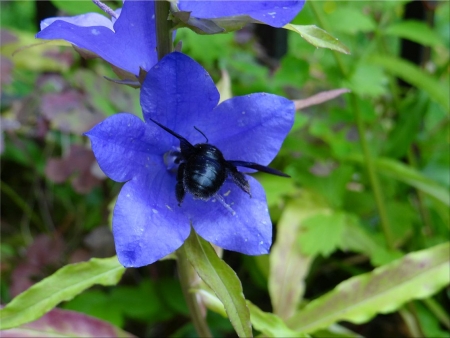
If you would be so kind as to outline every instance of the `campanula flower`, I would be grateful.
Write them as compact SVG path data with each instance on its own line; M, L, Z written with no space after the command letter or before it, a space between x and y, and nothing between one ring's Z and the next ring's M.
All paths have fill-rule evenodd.
M154 7L154 1L141 1L127 0L121 9L115 11L116 18L110 19L103 15L96 13L90 13L73 17L58 17L45 19L41 23L41 30L35 37L46 40L59 39L65 40L77 47L94 54L120 69L137 76L141 68L147 71L157 62L155 26Z
M140 100L145 122L134 115L127 113L115 114L102 122L85 134L90 138L93 150L100 167L108 177L119 182L126 182L120 192L113 213L113 232L119 261L126 267L137 267L149 264L178 249L189 235L191 227L203 238L223 248L251 255L267 254L271 245L272 228L264 190L257 180L246 174L250 187L251 197L230 180L225 182L218 192L228 208L214 198L207 200L195 199L189 192L179 206L175 194L177 163L171 162L174 152L179 151L180 141L150 120L154 120L184 137L193 145L205 142L205 135L209 143L221 150L226 160L248 161L268 165L276 155L293 123L295 109L292 101L276 95L261 93L232 98L219 104L219 94L209 74L196 62L182 53L175 52L166 56L149 71L141 88ZM249 172L249 169L239 168L240 172Z
M180 11L190 12L192 17L203 19L216 19L230 17L247 16L262 23L275 27L282 27L291 21L303 7L305 0L283 1L278 0L258 1L235 0L233 1L211 0L207 1L201 0L178 0L178 7Z

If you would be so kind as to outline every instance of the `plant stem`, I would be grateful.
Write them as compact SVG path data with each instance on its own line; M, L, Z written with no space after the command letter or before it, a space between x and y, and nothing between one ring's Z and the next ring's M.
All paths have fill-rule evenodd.
M382 230L388 246L391 250L395 247L387 212L381 187L375 167L366 138L364 124L362 120L360 108L358 104L356 95L352 94L350 96L354 113L362 150L370 183L373 191L380 218Z
M430 297L431 298L426 298L421 301L426 305L426 306L435 316L435 317L439 319L440 323L444 325L446 328L450 330L450 317L442 307L434 298Z
M191 274L193 270L186 256L186 253L183 246L177 250L177 258L179 277L181 286L189 311L193 323L199 337L213 337L202 314L198 303L196 297L195 293L190 292L191 284L190 286ZM172 52L173 46L170 21L168 19L170 5L168 1L158 0L160 1L155 1L155 19L157 43L158 60L160 60L166 55Z
M202 314L198 303L195 294L190 291L191 286L190 283L191 278L190 277L193 271L193 269L187 258L186 253L184 246L177 250L178 266L179 277L182 289L186 302L187 303L192 321L199 337L213 337L208 327L205 319Z
M369 179L374 195L376 204L380 216L381 226L388 246L391 250L395 247L390 225L380 183L376 171L373 159L371 155L366 137L366 133L359 105L357 101L357 96L351 92L350 96L361 145L362 150ZM322 27L323 29L327 30L326 24L321 12L318 8L316 2L310 0L309 4L318 22ZM350 77L348 72L344 65L340 55L337 51L332 51L337 64L343 76L348 80Z
M173 47L171 29L170 21L168 19L170 7L170 3L167 1L160 1L154 1L155 9L155 19L157 42L157 46L158 60L162 59L166 55L172 52Z

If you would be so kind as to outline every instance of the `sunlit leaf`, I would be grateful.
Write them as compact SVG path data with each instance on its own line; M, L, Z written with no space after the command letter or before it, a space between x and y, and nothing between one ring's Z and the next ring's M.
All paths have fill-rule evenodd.
M249 301L247 303L250 310L251 316L251 320L254 328L262 333L266 337L272 337L276 338L281 337L310 337L309 335L294 331L288 328L281 318L274 314L263 311Z
M235 272L221 259L217 255L211 245L196 234L195 231L191 231L191 235L180 250L184 250L189 261L203 281L214 291L223 304L229 318L239 337L252 337L252 333L250 321L250 315L244 297L241 283Z
M407 301L429 297L450 283L450 276L448 272L448 268L450 261L450 247L448 242L428 249L412 253L398 260L378 268L371 272L351 278L341 283L332 291L314 300L287 321L288 326L294 330L308 333L313 332L337 322L345 320L354 323L362 323L368 321L377 313L389 313L395 311Z
M66 265L53 274L28 289L16 297L2 309L0 311L0 329L6 329L15 327L32 321L37 319L61 302L69 300L86 289L96 284L105 285L113 285L117 284L125 270L119 263L116 256L105 259L98 259L94 258L87 262Z
M303 225L303 232L298 237L299 246L301 247L301 251L308 256L312 256L320 254L324 256L328 256L338 248L342 240L342 235L345 228L346 220L346 215L341 212L329 212L331 213L316 214L311 216L304 220Z
M286 24L283 28L293 31L299 34L304 39L308 42L316 47L321 48L326 48L340 52L346 54L350 54L349 49L345 45L325 31L318 27L314 25L300 25Z
M105 321L77 312L55 308L37 320L19 327L1 332L2 337L32 338L39 337L124 337L134 337L133 335L118 328Z
M311 194L306 191L302 191L302 194L295 200L287 204L278 223L276 241L272 248L270 258L269 291L274 312L283 319L288 318L295 312L302 298L305 288L305 278L308 272L313 257L303 253L297 239L302 234L303 226L302 222L308 217L319 212L323 212L325 206Z

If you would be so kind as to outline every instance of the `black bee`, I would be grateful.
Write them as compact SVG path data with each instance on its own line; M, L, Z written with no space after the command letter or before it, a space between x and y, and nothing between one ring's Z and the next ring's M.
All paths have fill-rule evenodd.
M177 158L176 163L180 163L178 167L176 189L176 198L180 206L187 192L191 193L195 198L207 200L214 196L224 203L220 196L216 194L225 182L226 178L230 176L235 184L251 197L250 186L243 173L239 172L236 167L245 167L275 175L286 177L291 177L282 172L265 166L250 162L229 160L225 160L221 151L216 147L208 143L208 138L198 128L193 127L205 137L207 143L201 143L193 145L180 135L154 120L150 118L157 125L180 140L180 148L181 152L176 152Z

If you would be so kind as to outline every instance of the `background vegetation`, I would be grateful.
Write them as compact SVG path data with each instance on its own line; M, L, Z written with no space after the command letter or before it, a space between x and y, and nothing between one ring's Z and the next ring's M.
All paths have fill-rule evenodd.
M223 258L239 275L246 298L266 313L251 308L254 328L259 332L281 336L263 327L282 318L291 329L318 337L341 336L391 337L410 336L449 337L450 288L432 287L433 296L421 292L423 286L405 263L396 271L391 263L412 252L435 248L449 239L450 175L449 140L449 60L450 30L448 2L366 1L309 1L293 23L317 25L336 37L350 49L351 55L339 54L327 49L317 49L292 32L287 32L287 45L279 33L270 47L254 25L231 35L200 36L186 29L179 30L176 38L183 41L183 51L204 65L219 84L223 95L241 95L261 91L279 94L297 100L337 88L347 88L352 91L328 102L298 110L295 125L273 165L293 176L290 180L268 175L256 175L266 189L274 227L275 243L269 256L251 257L224 251ZM39 1L2 2L1 7L1 129L2 134L1 221L1 301L3 305L20 293L68 263L84 261L92 257L106 258L114 255L114 242L109 230L111 210L121 185L106 178L97 166L87 140L82 134L104 118L122 110L141 115L138 91L106 81L102 76L115 77L107 64L100 60L83 60L72 48L44 45L21 49L36 42ZM100 318L138 336L190 336L195 335L177 278L174 261L166 260L138 269L128 269L117 286L108 287L94 286L60 306ZM384 280L360 279L359 285L347 286L348 296L356 297L360 306L354 315L346 315L346 298L319 298L346 280L381 267ZM326 305L331 319L307 331L303 316L294 314L313 299L322 299L317 306ZM234 336L233 329L227 318L208 310L208 323L216 336ZM52 1L60 10L71 15L92 11L96 8L89 2ZM403 285L377 302L377 287L388 282ZM363 283L374 283L371 292L357 293ZM432 257L432 251L423 251L422 258ZM277 319L267 316L274 311Z

